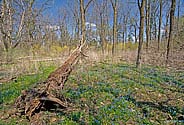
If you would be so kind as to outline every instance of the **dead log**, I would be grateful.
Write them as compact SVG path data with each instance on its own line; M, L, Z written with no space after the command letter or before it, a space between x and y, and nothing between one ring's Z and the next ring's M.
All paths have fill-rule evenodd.
M21 95L19 96L15 102L15 107L17 111L17 113L22 115L26 115L28 119L32 119L31 118L35 113L39 113L41 110L42 109L47 109L48 107L47 103L48 104L56 104L60 106L61 108L65 108L68 106L62 99L61 92L68 78L74 67L77 63L82 54L82 48L84 47L85 43L84 44L77 47L72 53L69 57L64 63L63 65L49 75L46 81L36 84L36 86L28 90L26 90L22 91Z

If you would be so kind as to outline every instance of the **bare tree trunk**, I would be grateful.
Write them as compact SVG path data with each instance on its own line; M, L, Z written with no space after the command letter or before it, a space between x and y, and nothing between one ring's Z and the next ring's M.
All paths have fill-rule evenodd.
M100 17L100 28L101 26L100 33L100 40L102 44L102 52L104 55L104 29L103 16L102 17L103 14L101 12Z
M176 0L172 0L171 8L170 13L170 25L169 36L167 46L166 59L166 65L168 62L169 58L170 46L171 41L172 43L173 38L173 34L174 20L174 16L176 4Z
M79 13L80 9L78 7L78 1L76 1L72 4L74 5L69 8L74 8L72 9L71 10L74 18L75 24L74 28L75 26L74 30L75 28L74 33L75 34L74 37L76 40L79 40L80 32L80 17Z
M6 38L7 36L4 30L5 29L4 26L6 26L2 23L4 23L6 19L5 20L6 16L5 18L6 14L6 9L7 11L6 7L7 9L6 5L6 1L4 0L2 2L1 13L0 24L2 39L2 41L4 45L6 52L8 52L9 48L8 42L7 42Z
M12 60L12 40L13 24L13 17L12 19L13 15L12 6L12 1L3 0L2 3L2 9L0 21L1 21L0 25L2 37L2 39L6 52L6 61L9 62Z
M141 52L143 40L144 26L144 14L145 0L142 0L140 4L140 0L138 0L138 5L140 13L140 23L139 36L139 40L138 51L136 63L136 67L139 67L140 66L141 56Z
M36 121L39 122L39 119L35 119L35 117L33 117L35 114L35 112L38 113L44 108L41 107L43 107L49 110L50 109L52 108L52 104L56 103L57 105L58 103L60 108L64 108L66 109L69 105L66 103L61 100L63 100L62 98L61 91L62 91L65 84L68 79L68 78L74 67L83 54L82 51L83 46L84 48L84 44L82 45L77 47L73 52L63 64L63 65L49 75L46 81L36 84L35 87L28 90L26 90L22 91L21 95L17 98L15 104L14 104L16 108L15 114L19 113L22 115L26 115L28 119L32 121L32 122ZM49 101L49 106L46 106L46 102Z
M125 32L124 30L122 34L123 36L122 35L123 39L122 44L123 42L122 46L122 50L125 50Z
M177 37L179 34L179 24L180 12L180 0L178 0L178 6L177 19Z
M149 28L150 29L150 32L149 32L150 35L149 38L150 38L150 42L152 41L152 27L153 27L153 24L152 24L153 23L153 18L152 15L150 16L150 27ZM150 13L151 14L151 13Z
M134 29L135 39L135 43L137 43L137 30L136 25L134 25Z
M86 20L86 16L85 18L86 11L90 4L93 0L89 0L86 5L85 7L84 4L84 0L79 0L80 4L80 8L81 20L81 31L82 39L82 43L84 43L86 39L86 24L85 26Z
M106 31L105 24L106 23L105 20L105 15L108 15L106 14L107 4L107 0L105 0L101 3L98 1L94 2L97 3L94 5L96 5L95 9L96 9L95 13L98 13L97 15L95 14L96 16L96 22L99 26L99 32L100 40L102 51L103 55L104 54L106 49L105 44L105 35ZM98 22L98 17L99 19L99 25Z
M154 39L156 42L157 38L157 21L156 14L154 14Z
M130 15L126 14L128 15L124 15L124 23L123 21L124 25L123 23L124 27L123 31L124 29L124 50L125 48L125 44L127 41L126 37L127 39L127 31L128 17Z
M170 17L169 11L166 17L166 21L165 30L165 40L168 41L168 29L169 29L168 25L169 15Z
M115 47L115 42L117 42L117 0L115 0L113 3L113 0L111 0L111 2L113 9L114 13L113 11L113 40L112 51L112 55L114 55Z
M148 50L150 38L150 3L151 1L150 0L146 0L146 50Z
M158 52L160 48L161 35L161 31L162 19L162 0L160 0L160 8L159 21L159 25L158 38Z
M81 20L81 30L82 40L83 44L86 38L86 32L85 19L85 13L84 4L84 0L79 0L80 2L80 6Z

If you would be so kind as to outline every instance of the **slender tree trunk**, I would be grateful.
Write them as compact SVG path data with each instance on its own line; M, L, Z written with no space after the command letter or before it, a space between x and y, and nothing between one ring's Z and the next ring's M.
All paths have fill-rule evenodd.
M84 0L79 0L80 2L80 7L81 21L81 32L82 38L82 42L83 44L86 38L86 32L85 19L85 13L84 4Z
M4 47L7 53L8 53L9 49L9 45L8 44L6 36L7 38L7 36L5 32L5 27L4 23L6 19L7 14L6 13L7 8L6 3L6 1L4 0L2 2L1 11L0 26L1 29L0 29L2 37L2 41L4 45Z
M111 0L111 2L113 9L114 13L113 14L113 40L112 51L112 55L114 55L115 47L115 42L117 42L117 0L114 1L114 2Z
M100 33L100 39L102 47L102 52L104 55L104 26L103 19L103 15L104 14L100 13L100 28L101 26Z
M82 41L80 42L84 43L86 39L86 24L85 26L86 20L85 15L88 8L90 4L93 0L89 0L85 6L84 5L84 0L79 0L80 4L80 8L81 20L81 29Z
M9 62L12 60L12 45L13 47L12 39L13 23L13 18L12 5L12 1L3 0L2 3L0 23L0 30L2 37L2 42L3 42L6 53L6 61Z
M116 34L116 24L117 14L116 9L114 9L114 13L113 24L113 40L112 51L112 55L114 55L115 46Z
M179 24L180 12L180 0L178 0L178 6L177 19L177 37L179 34Z
M103 1L101 4L99 1L94 2L96 3L95 6L96 4L95 11L96 9L95 14L96 24L100 25L96 27L100 27L96 29L100 29L98 31L100 37L100 41L102 52L103 55L105 52L106 47L105 46L105 31L106 33L105 26L105 18L107 14L105 13L107 8L106 3L107 5L107 1ZM97 14L96 16L96 13L99 13L99 15ZM99 20L99 24L98 22Z
M136 25L134 25L134 29L135 39L135 43L137 43L137 30Z
M165 29L165 40L168 41L168 32L169 28L168 25L170 24L168 24L170 13L169 15L169 11L166 17L166 21L164 22L166 22Z
M151 14L150 19L150 28L149 26L150 31L149 34L150 34L149 36L150 40L151 43L152 39L152 32L153 22L153 18Z
M154 39L156 42L157 38L157 21L155 13L154 15Z
M75 30L75 39L79 39L80 34L79 30L80 32L80 25L79 27L80 23L80 20L76 17L78 19L75 19L76 23Z
M159 25L158 38L158 52L160 48L161 35L161 31L162 19L162 0L160 0L160 8L159 21Z
M126 49L127 35L127 30L128 16L126 15L124 15L123 20L123 49L125 50ZM135 27L136 27L136 26L135 25Z
M125 40L124 38L126 44L127 40L127 25L128 19L125 15L124 20L124 36Z
M125 50L125 32L123 30L122 36L123 34L122 39L123 37L122 44L122 50Z
M146 50L148 50L150 38L150 0L146 0Z
M142 0L141 4L139 0L138 0L138 4L140 13L140 23L139 36L139 40L138 51L136 63L136 67L139 67L140 66L141 56L141 52L143 41L144 26L144 14L145 0Z
M170 51L170 45L172 41L173 37L172 39L173 35L173 31L174 23L174 16L176 4L176 0L172 0L171 8L170 13L170 25L169 36L167 46L166 59L166 65L168 63Z

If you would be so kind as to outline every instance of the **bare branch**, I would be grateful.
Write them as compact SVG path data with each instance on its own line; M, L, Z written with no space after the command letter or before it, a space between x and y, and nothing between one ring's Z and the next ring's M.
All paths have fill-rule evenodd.
M84 11L85 13L90 4L93 0L89 0L84 9Z
M141 8L140 1L141 0L138 0L138 4L139 10Z

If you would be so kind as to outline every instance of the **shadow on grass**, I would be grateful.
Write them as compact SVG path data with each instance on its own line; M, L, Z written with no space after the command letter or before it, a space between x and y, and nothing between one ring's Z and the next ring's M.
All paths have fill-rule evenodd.
M168 105L167 103L169 100L169 99L165 101L161 102L153 103L155 102L142 101L138 101L135 99L129 94L130 95L126 95L122 97L126 98L124 99L133 103L137 106L141 108L144 108L146 106L160 110L162 112L170 114L172 116L176 116L178 114L182 114L182 111L177 107ZM144 114L144 111L143 112Z

